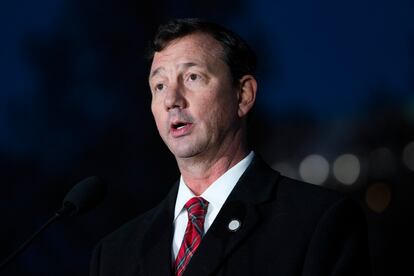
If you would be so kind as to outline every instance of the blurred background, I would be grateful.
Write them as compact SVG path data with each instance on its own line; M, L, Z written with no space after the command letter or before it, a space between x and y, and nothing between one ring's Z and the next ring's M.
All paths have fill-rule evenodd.
M158 1L148 2L125 0L18 0L0 2L0 215L0 259L4 259L59 208L66 193L74 184L91 175L99 175L108 185L109 192L104 202L92 212L57 222L49 228L5 271L5 275L87 275L90 256L94 246L99 240L136 215L156 205L166 194L179 175L173 158L158 136L150 111L150 94L147 82L149 64L145 56L148 42L159 24L173 17L201 17L226 25L244 37L258 54L259 97L251 122L251 140L256 149L272 167L288 176L348 193L358 201L364 209L368 223L371 258L375 275L414 275L413 263L414 155L414 2L410 0L288 1L245 0L241 1Z

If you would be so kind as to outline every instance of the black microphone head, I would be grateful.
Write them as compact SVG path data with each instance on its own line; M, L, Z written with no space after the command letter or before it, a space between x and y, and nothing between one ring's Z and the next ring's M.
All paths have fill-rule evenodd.
M63 205L62 209L67 209L70 215L76 215L84 213L88 211L93 208L101 202L106 194L106 186L99 178L95 176L91 176L83 180L78 183L68 192L63 201Z

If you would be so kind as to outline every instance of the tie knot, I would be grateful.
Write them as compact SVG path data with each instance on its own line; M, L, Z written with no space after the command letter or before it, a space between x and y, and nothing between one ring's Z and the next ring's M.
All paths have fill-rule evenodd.
M185 204L184 208L187 210L189 218L205 219L203 218L205 217L207 210L209 202L204 199L205 198L200 197L193 197Z

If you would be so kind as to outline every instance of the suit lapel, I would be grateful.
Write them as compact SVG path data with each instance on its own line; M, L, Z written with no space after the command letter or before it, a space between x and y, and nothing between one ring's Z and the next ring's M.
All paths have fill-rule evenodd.
M176 183L166 198L161 202L159 207L157 207L157 212L153 219L149 223L149 225L146 231L146 238L144 239L140 258L139 257L141 271L140 275L172 275L171 247L173 235L173 215L175 202L178 189L178 183Z
M187 276L196 275L198 276L215 274L219 267L241 242L243 242L255 228L260 221L260 215L257 208L259 204L266 202L272 192L275 191L275 184L279 174L268 167L259 157L255 157L251 164L240 179L205 236L196 252L192 258L184 274ZM229 223L235 220L239 221L241 225L236 231L230 231Z

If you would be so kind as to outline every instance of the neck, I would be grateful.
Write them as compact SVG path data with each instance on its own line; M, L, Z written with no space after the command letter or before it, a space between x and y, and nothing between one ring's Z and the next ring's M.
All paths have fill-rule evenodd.
M201 195L210 185L227 171L247 156L249 151L246 142L242 139L238 144L233 141L227 147L223 148L214 153L213 153L208 156L199 156L177 160L178 165L183 178L186 184L192 191L196 195Z

